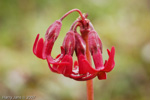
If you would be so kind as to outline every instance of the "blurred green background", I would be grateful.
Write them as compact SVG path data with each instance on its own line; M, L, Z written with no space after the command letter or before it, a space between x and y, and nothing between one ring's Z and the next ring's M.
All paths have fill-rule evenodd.
M107 74L107 80L98 80L96 77L94 80L94 94L95 100L150 100L150 0L0 0L0 96L32 96L36 96L35 100L86 100L86 82L79 82L54 73L50 71L47 65L46 61L37 58L32 52L32 47L37 33L40 33L40 36L43 37L49 25L62 16L68 11L74 8L78 8L83 12L89 14L89 18L93 24L101 39L103 43L103 53L104 59L108 58L106 50L107 48L111 49L111 46L115 46L116 50L115 60L116 64L115 68L111 72ZM52 53L53 58L60 53L60 47L67 31L69 30L70 26L75 19L79 16L78 13L74 12L65 19L63 21L63 25L59 36L54 46Z

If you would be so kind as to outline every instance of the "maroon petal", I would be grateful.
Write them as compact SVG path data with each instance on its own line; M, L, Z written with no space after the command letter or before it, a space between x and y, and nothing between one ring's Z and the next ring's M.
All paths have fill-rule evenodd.
M106 79L107 78L106 73L107 72L99 72L97 75L99 80Z
M111 51L107 50L108 52L108 56L109 54L108 62L106 59L104 66L105 64L105 67L103 71L108 72L109 72L114 68L115 64L114 58L115 54L115 48L113 47L112 46Z

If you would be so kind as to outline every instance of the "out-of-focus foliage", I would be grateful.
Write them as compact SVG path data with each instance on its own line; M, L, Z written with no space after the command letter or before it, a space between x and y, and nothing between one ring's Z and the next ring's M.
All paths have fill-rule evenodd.
M116 55L115 57L116 65L113 71L108 74L107 79L101 81L96 78L94 80L94 84L95 100L150 100L150 31L150 0L0 0L0 96L36 96L36 100L86 100L86 82L78 82L73 80L51 72L48 67L46 61L39 59L33 55L32 50L32 46L37 33L41 33L41 37L44 37L45 32L49 25L59 18L65 13L73 8L77 8L84 12L89 14L89 18L98 32L103 43L103 55L106 60L108 58L107 54L106 49L114 45L116 49ZM61 32L54 46L52 54L54 57L60 53L60 46L66 33L69 29L72 22L78 17L78 13L73 13L64 20Z

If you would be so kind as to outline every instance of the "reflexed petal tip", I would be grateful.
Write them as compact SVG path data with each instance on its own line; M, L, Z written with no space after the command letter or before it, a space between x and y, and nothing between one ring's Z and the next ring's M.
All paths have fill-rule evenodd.
M108 72L109 72L114 68L115 64L114 58L115 54L115 48L113 47L112 46L111 51L107 50L109 56L108 61L106 59L104 66L105 64L105 67L103 71Z
M37 34L33 47L33 53L36 54L36 46L39 38L39 34Z
M107 51L109 56L108 60L105 60L105 62L104 67L106 67L102 70L98 72L97 76L99 80L106 79L107 77L106 76L106 72L109 72L114 68L115 64L114 58L115 54L115 48L113 47L112 47L110 52L107 48Z
M38 57L42 59L46 59L43 57L43 54L44 42L43 38L40 38L39 40L39 34L38 34L35 40L33 47L33 53Z

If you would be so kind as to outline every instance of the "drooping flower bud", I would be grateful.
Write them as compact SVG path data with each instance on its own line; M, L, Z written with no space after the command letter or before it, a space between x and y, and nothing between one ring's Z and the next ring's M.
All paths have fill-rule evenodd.
M62 47L61 45L62 54L59 55L54 61L50 61L50 59L48 59L48 63L52 63L53 64L53 68L52 66L51 69L55 68L54 69L58 71L56 72L63 74L64 76L68 76L69 77L72 72L73 61L72 57L75 47L75 36L73 31L69 31L66 35L63 42Z
M61 26L62 26L62 22L60 20L56 20L47 30L45 36L45 44L44 48L45 46L44 51L45 56L51 56L52 46L53 48L54 43L56 40L60 32Z
M92 68L92 67L89 63L86 58L86 45L84 41L81 36L77 33L75 35L76 42L76 46L75 49L78 60L79 66L79 74L85 74L89 73L92 74L96 72L96 70Z
M40 38L39 40L39 33L37 36L34 43L33 48L33 53L38 57L42 59L46 59L47 56L51 56L50 53L51 55L51 51L55 41L57 38L59 34L62 24L60 20L55 21L51 26L50 24L50 26L47 30L45 36L45 42L43 38Z
M100 70L104 68L102 54L102 44L100 39L96 31L92 30L89 32L88 39L89 49L93 57L93 59L96 69Z
M107 72L111 71L114 67L115 63L114 58L115 53L115 49L113 46L110 52L107 48L107 50L109 57L108 62L106 59L105 64L103 64L102 49L102 44L100 39L96 31L95 30L91 30L89 33L88 40L89 45L89 49L93 57L93 59L95 66L96 69L100 71L97 73L98 79L103 80L101 79L106 79L106 72Z

